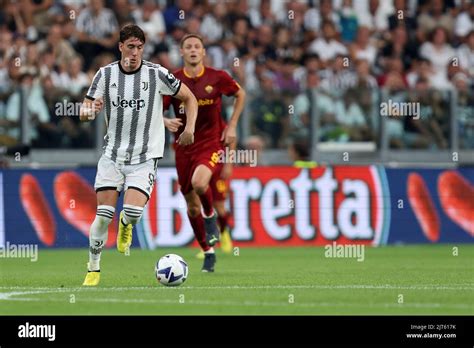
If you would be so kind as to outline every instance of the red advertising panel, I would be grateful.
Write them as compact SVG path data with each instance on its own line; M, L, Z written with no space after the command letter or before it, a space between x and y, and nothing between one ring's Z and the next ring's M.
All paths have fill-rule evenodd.
M290 167L237 167L234 171L227 203L232 215L231 222L232 236L237 246L292 246L325 245L332 242L357 244L378 245L384 242L388 229L390 212L388 186L381 183L386 181L384 170L374 166L338 166L309 169L301 169ZM184 199L178 190L175 169L161 169L158 174L158 182L138 230L141 246L148 247L183 245L193 241L192 230L186 216L186 207Z

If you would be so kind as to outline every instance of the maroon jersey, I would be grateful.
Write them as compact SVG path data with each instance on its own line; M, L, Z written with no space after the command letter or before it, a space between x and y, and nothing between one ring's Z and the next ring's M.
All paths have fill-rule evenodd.
M187 86L195 96L198 102L198 114L195 127L194 140L193 145L181 146L175 143L175 148L177 152L185 153L191 155L198 153L205 147L223 148L220 139L222 134L223 128L221 112L222 104L222 95L230 96L236 94L240 87L237 82L224 71L214 69L209 67L205 67L202 73L194 78L189 77L182 68L174 73L174 76ZM166 111L172 103L176 117L181 119L183 124L174 135L176 141L183 130L186 123L186 117L184 108L184 104L181 100L167 96L163 96L163 106Z

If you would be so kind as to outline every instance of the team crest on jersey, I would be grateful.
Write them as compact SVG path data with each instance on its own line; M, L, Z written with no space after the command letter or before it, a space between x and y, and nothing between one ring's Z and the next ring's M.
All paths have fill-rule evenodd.
M209 94L213 91L213 87L211 85L207 85L205 88L205 91Z
M145 81L142 82L142 87L143 91L147 91L149 87L149 82Z

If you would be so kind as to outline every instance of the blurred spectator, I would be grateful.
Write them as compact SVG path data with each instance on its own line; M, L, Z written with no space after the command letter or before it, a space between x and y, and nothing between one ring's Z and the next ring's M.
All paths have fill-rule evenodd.
M319 75L314 71L309 71L306 77L306 84L307 89L298 95L294 100L292 104L294 107L294 113L290 115L290 131L293 136L300 137L309 137L311 133L311 116L310 112L311 106L311 96L309 95L310 91L319 87L320 82Z
M312 42L309 47L309 51L318 54L318 55L323 63L326 63L338 55L343 55L347 54L347 50L345 46L336 40L336 33L334 23L329 21L325 21L322 25L323 38L319 38Z
M379 86L384 87L392 91L400 91L406 89L408 85L404 71L403 63L400 58L388 58L386 66L385 73L380 76L378 80Z
M418 47L413 40L410 40L408 35L407 30L404 26L398 26L393 29L390 34L390 41L385 44L380 53L381 56L378 62L381 67L385 69L386 59L389 58L398 58L402 60L403 64L405 70L410 70L414 60L418 58Z
M261 93L258 97L254 98L249 107L252 121L252 133L259 135L265 138L267 143L273 148L284 147L287 135L288 135L288 125L287 108L282 101L280 96L276 92L274 88L273 77L269 72L262 75L260 83L261 89Z
M442 96L439 92L429 89L428 81L422 79L416 83L415 90L410 93L408 100L410 102L419 104L420 110L420 118L410 117L404 117L404 124L405 142L409 147L414 148L447 149L449 144L447 140L449 136L449 115L448 104L444 101Z
M142 28L146 35L147 43L152 43L151 47L156 44L162 41L166 33L166 29L163 15L159 8L156 5L155 0L144 0L143 5L138 7L134 10L132 14L135 22L140 28Z
M459 64L462 69L474 80L474 28L466 37L466 42L460 46L457 50L457 55L459 58Z
M370 31L368 27L362 26L358 28L356 41L350 46L350 54L352 59L355 60L360 59L364 59L368 61L372 65L374 64L377 54L377 49L370 40Z
M453 31L454 23L453 17L449 13L445 12L444 4L444 0L430 0L428 8L427 6L427 11L423 11L418 17L418 29L425 34L432 32L435 28L440 27L444 28L448 32L446 33L451 33Z
M367 27L371 30L381 31L381 32L385 31L388 27L388 18L389 14L393 12L393 9L390 1L368 0L368 8L364 11L358 12L358 20L359 26L363 26Z
M217 69L226 69L233 66L237 62L241 65L240 57L238 61L234 60L239 57L239 53L235 44L233 40L229 38L221 41L221 45L217 46L217 45L212 46L206 49L206 54L207 58L210 58L210 65Z
M104 0L90 0L89 4L86 8L82 10L77 18L76 26L77 32L78 46L77 50L83 55L85 62L85 68L88 69L94 57L105 51L114 52L117 50L117 46L119 29L117 20L112 10L104 7Z
M225 27L225 18L227 14L227 8L225 2L217 2L213 8L211 13L207 13L204 17L200 29L200 33L202 36L206 45L212 45L216 44L224 37Z
M435 73L434 80L434 87L439 88L445 88L449 87L449 82L447 78L447 68L448 64L452 64L455 56L455 51L447 41L447 33L445 29L441 27L437 27L431 34L430 41L424 43L420 48L420 56L421 56L431 61Z
M28 68L22 68L20 72L20 84L21 90L18 90L11 95L7 103L6 118L9 123L7 134L20 141L21 120L20 115L21 106L25 101L30 117L28 121L29 126L23 130L26 134L24 136L24 143L36 146L45 146L48 142L48 131L52 129L50 122L50 116L49 111L43 96L43 89L36 78L37 76L35 70Z
M407 0L394 0L394 5L395 9L393 14L389 16L388 20L389 26L390 31L392 31L396 28L401 26L405 28L406 32L411 36L413 36L417 28L417 23L414 17L410 15L407 4Z
M232 27L232 38L228 37L233 41L237 48L239 55L242 56L249 54L249 50L250 30L249 23L245 17L241 17L236 19L235 19L234 23ZM262 31L268 28L264 26ZM254 55L261 53L259 52Z
M409 88L414 88L418 80L426 80L429 86L433 88L434 76L435 74L432 66L431 61L425 58L421 58L414 62L412 71L407 74L407 80Z
M281 68L275 73L274 80L274 84L276 89L283 97L288 95L293 96L299 93L300 88L298 82L295 78L294 74L296 67L295 61L291 58L286 58L282 61Z
M259 8L254 8L250 9L249 14L250 23L254 27L258 27L264 24L273 26L277 21L276 17L272 11L271 6L271 0L261 0L260 3Z
M53 53L55 61L57 65L65 67L68 63L76 54L75 50L69 41L63 38L62 33L62 27L58 24L53 24L49 29L48 34L46 38L38 42L37 46L40 52L43 53L47 51L51 51Z
M311 29L317 32L324 30L324 23L329 22L334 23L334 30L340 31L339 22L340 24L340 18L338 13L334 10L333 5L333 0L319 0L319 12L314 12L315 17L310 19L312 24L307 24Z
M377 87L377 81L375 77L371 75L370 70L370 65L368 61L364 59L358 59L355 64L356 66L356 71L355 78L350 81L349 87L355 87L363 89L373 89Z
M179 26L181 21L185 20L188 16L192 15L193 11L194 1L192 0L177 0L175 5L166 8L163 13L167 33L171 33L176 26Z
M302 65L296 67L294 74L294 76L301 88L302 89L307 88L306 83L306 79L308 74L313 73L320 74L320 63L319 58L317 54L305 54L302 58Z
M276 63L276 54L274 44L274 40L273 31L272 27L266 25L262 25L258 30L257 36L253 46L250 50L250 54L254 57L263 56L265 60L267 67L274 71L278 70L278 66Z
M349 43L353 42L356 37L358 29L358 23L357 14L353 7L353 0L344 0L342 7L339 13L340 19L341 33L341 37L343 42Z
M457 108L456 121L459 132L460 148L465 149L474 149L474 89L469 88L469 79L467 75L461 72L454 76L453 83L458 94L457 99Z
M337 100L335 104L335 109L336 121L346 129L350 141L366 141L371 140L372 137L369 125L363 112L356 100L356 96L353 89L348 89L341 99Z
M130 4L128 0L113 0L113 11L117 20L119 28L123 27L125 25L130 23L134 23L133 11L133 7L131 3Z
M170 35L165 35L165 39L157 45L152 60L166 67L172 71L177 70L181 65L180 42L185 33L184 29L179 26L175 26L172 30Z
M275 40L276 38L275 48L277 59L294 58L294 52L297 50L292 46L291 37L291 33L289 29L283 26L277 26L275 33Z
M326 91L331 94L335 95L339 95L343 93L347 88L354 85L356 77L354 73L349 69L349 62L348 58L341 55L337 55L334 59L330 61L329 69L320 73L324 75L321 83L321 87Z
M6 0L6 5L2 12L3 12L4 16L2 25L4 25L9 31L18 35L26 35L27 26L24 20L21 15L21 7L20 3L14 0Z
M89 87L92 81L89 78L87 74L82 71L83 61L81 57L77 56L70 61L68 68L67 73L63 73L62 79L63 87L68 93L75 97L79 97L83 93L84 89Z
M474 3L471 1L470 5L467 1L463 1L467 8L457 15L455 22L455 27L454 32L456 36L461 37L465 37L469 32L474 31Z
M54 0L24 0L20 2L20 12L26 28L26 34L29 40L36 41L39 35L38 31L43 34L47 33L50 19L48 14L48 10L53 4Z

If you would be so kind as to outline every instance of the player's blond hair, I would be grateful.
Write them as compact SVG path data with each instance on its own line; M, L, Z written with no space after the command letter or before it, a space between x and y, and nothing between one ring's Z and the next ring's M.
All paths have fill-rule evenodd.
M188 39L192 38L196 38L201 41L201 42L204 47L204 42L202 37L201 36L197 34L194 34L190 33L192 34L187 34L181 39L180 43L180 47L183 48L184 42Z

